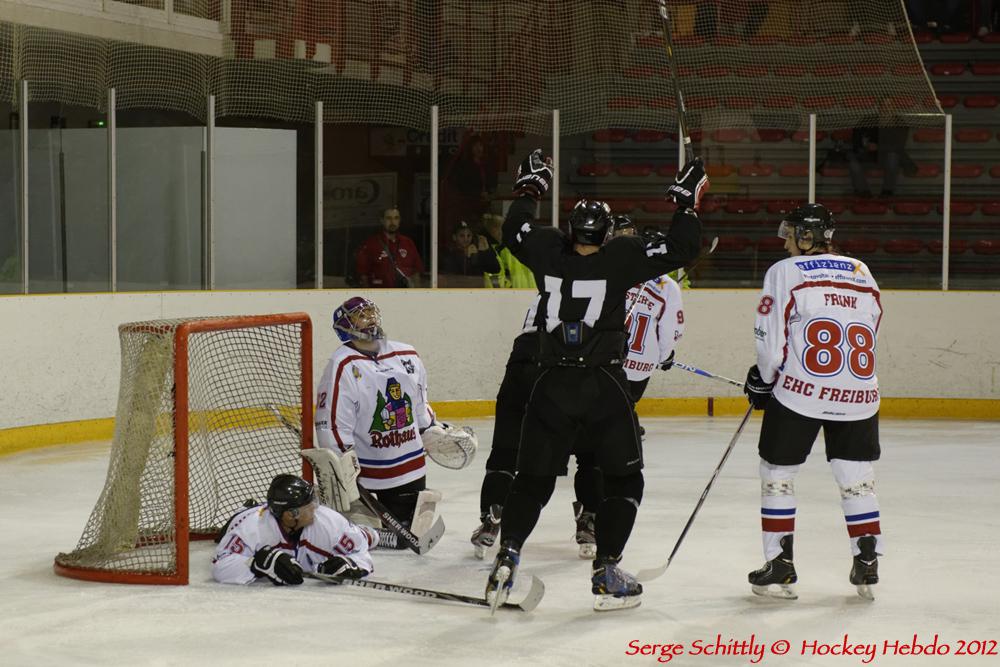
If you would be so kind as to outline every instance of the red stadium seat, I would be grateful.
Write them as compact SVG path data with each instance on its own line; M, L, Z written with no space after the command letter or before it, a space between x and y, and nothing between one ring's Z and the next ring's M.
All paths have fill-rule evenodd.
M637 201L626 199L618 199L608 203L616 213L628 213L637 208Z
M966 216L974 214L978 208L978 204L976 202L966 201L952 201L950 207L951 214L957 216ZM936 208L937 212L943 215L943 205L938 204Z
M963 143L982 143L989 142L992 138L992 130L984 128L963 128L954 133L956 141Z
M608 129L604 130L600 130L593 133L592 137L594 141L602 143L617 143L622 141L626 138L627 134L626 130L622 129Z
M982 43L993 44L1000 43L1000 32L991 32L979 38Z
M725 206L726 212L732 214L755 214L760 210L763 204L761 201L749 199L730 199Z
M944 141L945 133L943 128L921 128L914 131L912 136L914 141L918 143L939 143Z
M760 252L780 252L784 250L785 240L777 237L778 236L767 236L756 240L756 249Z
M647 163L638 163L636 164L622 164L617 166L615 170L618 175L624 177L645 177L651 175L654 171L654 165Z
M995 255L1000 254L1000 240L996 239L981 239L974 242L972 246L973 252L980 255Z
M719 103L718 98L710 96L692 96L686 103L687 108L694 110L709 109L716 108Z
M1000 202L994 201L986 202L981 205L981 211L983 215L990 216L1000 216Z
M752 239L744 236L720 236L717 251L722 252L740 252L753 245Z
M882 63L858 63L853 66L853 73L858 76L880 76L885 74L887 70L887 66Z
M845 97L842 102L843 107L851 109L873 109L876 105L876 98L873 96L856 95Z
M634 142L641 143L654 143L662 141L667 138L667 133L662 131L647 129L641 129L633 132L631 137Z
M704 78L710 78L725 77L729 75L729 68L721 65L706 65L697 69L697 76Z
M916 254L922 251L924 247L924 243L918 239L890 239L885 242L883 248L886 253L893 254Z
M949 245L949 254L952 255L962 254L966 252L969 246L968 240L960 239L951 239ZM941 255L943 251L943 242L940 240L933 240L928 242L927 247L928 251L933 254Z
M674 109L676 105L675 97L671 96L666 97L658 97L650 98L645 101L645 105L650 108L657 109Z
M563 212L570 212L574 207L577 201L576 199L562 198L560 202L560 207Z
M810 96L802 99L802 106L807 109L815 110L828 109L834 108L837 104L837 99L833 96Z
M628 78L645 78L650 77L656 74L657 69L651 66L635 66L624 69L624 76Z
M901 64L893 65L892 70L893 75L898 76L924 76L924 69L918 63L907 63L905 64Z
M645 200L642 204L642 210L648 213L657 213L655 214L671 213L676 209L676 205L671 201L664 199L655 199L651 200Z
M580 165L577 171L579 176L599 177L608 176L612 170L612 165L605 163L590 163Z
M716 130L712 133L713 140L719 143L739 143L747 140L749 135L747 131L739 128L724 128Z
M850 66L843 64L820 64L815 67L813 71L814 76L819 77L839 77L847 75L850 71Z
M990 176L993 178L1000 178L1000 165L996 165L990 168Z
M788 96L769 96L762 99L762 104L765 108L776 109L790 109L795 107L797 103L796 97Z
M791 136L792 141L799 143L808 143L809 139L809 132L806 130L798 130L793 132ZM817 143L822 141L827 137L827 132L817 130L816 137Z
M1000 101L996 95L984 94L972 95L968 96L964 99L963 103L966 108L972 108L991 109L996 107Z
M843 129L834 130L831 134L831 138L835 141L840 141L851 142L853 134L853 130L849 128L841 128Z
M928 178L934 178L940 176L942 169L938 164L919 164L917 171L914 175L915 177Z
M825 165L820 169L820 173L823 177L832 178L845 177L849 175L849 169L845 166L839 166Z
M615 97L608 100L608 108L617 110L628 109L639 109L642 105L642 101L636 97Z
M678 170L678 165L676 164L671 163L662 165L657 168L657 174L662 177L669 178L673 179L676 175Z
M771 176L774 172L774 167L773 165L756 162L749 164L744 164L740 166L738 172L741 177L766 177Z
M768 68L763 65L736 65L733 71L737 76L744 78L751 78L756 79L768 76Z
M868 45L873 45L877 46L891 44L894 40L894 38L886 34L876 33L871 33L863 35L863 42Z
M731 176L735 171L734 166L729 164L714 164L710 163L704 167L707 175L712 178L722 178Z
M879 240L874 238L858 237L853 237L838 243L842 250L849 255L853 256L871 254L876 252L879 246Z
M778 65L773 68L773 72L775 76L784 77L801 77L806 75L808 71L804 65L793 64L789 65Z
M969 42L973 39L970 33L955 33L951 34L944 34L939 37L942 44L964 44Z
M752 139L767 143L775 143L783 141L787 136L787 131L780 129L758 129L752 134Z
M809 167L808 163L797 163L795 164L784 164L779 169L779 174L784 177L808 177L809 173Z
M948 94L942 95L937 99L942 108L948 109L949 108L954 108L959 102L959 97L955 95Z
M1000 62L992 61L983 62L981 61L972 64L971 68L974 75L991 76L995 76L1000 75Z
M884 202L869 200L860 200L855 202L851 208L853 213L860 215L884 215L888 210L888 206Z
M917 99L912 96L906 95L896 95L888 98L892 103L895 109L907 109L915 107L918 104Z
M985 169L982 165L970 164L953 164L951 173L954 178L978 178L984 173Z
M962 75L966 69L966 64L959 62L949 62L931 65L929 69L930 73L935 76L955 76Z
M824 204L829 211L835 215L839 215L845 212L847 208L847 203L842 200L825 200Z
M773 200L767 203L767 210L770 215L784 215L789 213L799 206L800 202L795 200Z
M707 198L702 200L700 212L706 214L711 214L717 212L722 206L721 202L717 199L712 197ZM705 238L705 242L707 243L707 238Z
M725 98L724 104L727 108L737 110L745 110L752 109L756 104L756 99L751 97L733 96Z
M899 202L894 205L893 209L897 215L927 215L933 210L934 206L931 202Z

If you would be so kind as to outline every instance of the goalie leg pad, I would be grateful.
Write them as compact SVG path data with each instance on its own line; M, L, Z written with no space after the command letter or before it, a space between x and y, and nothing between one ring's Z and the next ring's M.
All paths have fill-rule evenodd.
M361 470L356 451L351 449L341 455L325 447L301 450L301 456L311 464L316 482L316 487L321 503L336 510L342 514L351 515L352 507L360 500L360 493L357 486L357 478Z

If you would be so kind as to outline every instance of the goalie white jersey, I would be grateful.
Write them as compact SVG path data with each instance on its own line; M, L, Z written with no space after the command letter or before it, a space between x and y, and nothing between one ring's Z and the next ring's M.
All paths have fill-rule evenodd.
M274 547L292 556L305 571L316 572L320 564L335 555L349 556L359 566L371 572L375 569L369 550L379 540L374 529L353 524L336 511L324 506L316 506L314 521L303 529L295 542L282 532L277 520L265 504L246 509L234 516L218 545L212 566L213 576L220 583L243 584L251 583L257 579L250 567L257 550L266 546Z
M639 381L647 379L658 364L670 356L684 332L684 314L680 286L666 274L631 288L626 296L626 308L631 310L625 324L629 339L626 359L623 365L629 381Z
M315 420L317 445L343 452L352 447L356 449L361 469L358 481L363 487L374 490L394 488L425 476L425 454L420 433L435 420L427 401L426 370L416 351L410 345L382 339L376 355L365 355L347 344L333 352L318 385Z
M755 331L758 369L764 382L776 382L772 395L782 404L800 414L818 419L848 421L864 419L878 412L880 399L876 373L876 340L882 313L879 289L867 266L859 260L831 253L787 258L774 264L765 274L763 294L758 304Z

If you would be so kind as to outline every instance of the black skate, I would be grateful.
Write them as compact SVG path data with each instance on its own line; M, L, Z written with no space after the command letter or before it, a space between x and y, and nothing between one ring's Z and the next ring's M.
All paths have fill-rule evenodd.
M481 515L481 525L475 529L471 537L471 542L474 547L475 558L484 559L486 550L493 546L499 533L502 508L499 504L492 504L488 512Z
M584 511L582 503L578 502L573 502L573 509L576 522L576 528L575 539L579 549L579 557L585 559L593 559L596 554L596 546L595 525L596 513Z
M408 548L406 544L399 537L396 533L388 529L378 528L377 531L379 539L376 549L397 550L403 550Z
M642 586L634 576L618 567L619 558L604 556L593 560L592 579L592 592L595 596L594 607L595 611L606 611L630 608L638 606L641 602Z
M779 556L766 563L759 569L749 573L748 578L754 594L784 599L797 599L797 595L791 585L798 581L793 562L793 535L785 535L779 541L782 551ZM777 585L776 589L769 588L772 584Z
M875 548L877 539L869 534L858 539L858 545L861 554L854 556L850 576L850 582L856 586L858 595L867 600L874 600L874 595L871 586L878 583L878 562Z
M519 550L509 543L505 542L501 545L495 558L494 564L486 585L485 597L491 608L491 615L505 602L513 586L520 559Z
M642 441L644 441L646 433L645 428L640 424L638 428L641 442Z

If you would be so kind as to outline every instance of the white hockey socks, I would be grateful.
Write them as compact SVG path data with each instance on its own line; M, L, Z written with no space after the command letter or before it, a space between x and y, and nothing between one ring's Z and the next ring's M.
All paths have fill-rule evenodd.
M881 556L884 552L882 546L883 542L880 527L880 514L878 501L875 491L873 464L868 461L851 461L833 458L830 463L835 478L840 489L842 507L851 543L852 556L859 555L858 539L866 535L873 535L876 540L876 553Z
M799 465L773 465L761 459L759 471L761 480L761 518L763 549L765 561L770 561L782 553L780 542L782 536L794 533L796 508L796 499L794 493L794 478L799 469Z

